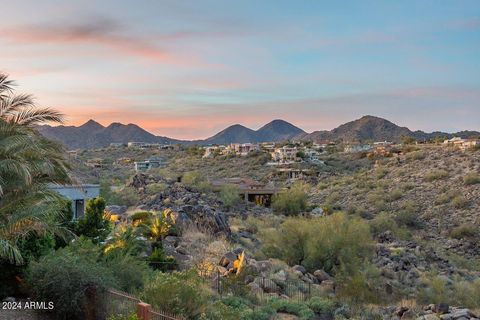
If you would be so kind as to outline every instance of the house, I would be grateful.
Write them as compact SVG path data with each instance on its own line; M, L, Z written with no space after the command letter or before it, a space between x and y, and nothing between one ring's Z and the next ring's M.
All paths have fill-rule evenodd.
M443 144L446 145L452 145L456 143L462 142L464 140L460 137L453 137L453 138L446 140L444 140Z
M217 154L221 154L225 149L225 147L223 146L208 146L203 149L205 149L205 153L202 158L206 158L215 156Z
M308 169L288 168L279 168L278 171L280 174L285 175L285 176L288 180L293 181L305 178L306 176L314 174L313 173L313 171Z
M136 142L128 142L127 145L128 148L148 149L161 149L162 147L162 145L158 143L137 142Z
M260 150L259 145L250 143L244 143L242 144L238 143L234 143L229 145L225 148L224 154L233 154L243 156L245 156L252 152Z
M347 153L353 153L369 151L373 148L372 145L368 144L356 144L352 145L346 145L344 148L344 152Z
M110 147L115 148L120 148L125 146L125 144L123 143L110 143Z
M159 158L152 158L154 157L142 161L134 162L135 170L136 171L145 171L153 168L157 168L164 165L164 160Z
M291 163L299 160L298 159L297 154L299 150L295 147L284 146L280 148L276 148L271 154L272 159L274 162L287 163Z
M102 168L106 165L105 164L103 160L104 159L98 158L91 158L93 159L88 159L85 164L87 166L93 168Z
M50 188L71 201L72 203L73 219L77 219L83 217L85 212L85 204L87 200L97 198L100 193L100 186L93 184L87 184L72 186L74 185L55 185L51 184Z
M223 185L235 185L238 189L239 195L243 198L245 202L249 202L254 203L257 205L266 206L270 206L272 197L280 191L273 183L269 183L265 184L254 180L250 178L228 178L219 180L211 181L212 186L215 191L220 191Z
M459 146L460 149L464 151L468 149L479 147L480 147L480 139L465 139Z
M323 164L324 163L321 159L320 161L320 152L314 149L310 148L307 148L304 150L305 158L308 162L319 164Z

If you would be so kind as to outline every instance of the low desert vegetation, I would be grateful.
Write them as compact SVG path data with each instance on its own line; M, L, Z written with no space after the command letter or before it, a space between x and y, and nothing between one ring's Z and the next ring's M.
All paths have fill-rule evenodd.
M273 197L272 203L272 207L275 212L286 215L297 215L303 212L307 209L307 204L308 197L307 190L309 186L305 184L298 183L293 185L290 189L283 191Z

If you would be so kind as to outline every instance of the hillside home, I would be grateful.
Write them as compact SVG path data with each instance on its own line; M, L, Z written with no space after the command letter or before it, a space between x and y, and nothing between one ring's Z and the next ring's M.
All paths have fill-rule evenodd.
M225 152L227 154L233 154L243 156L245 156L252 152L260 150L259 145L250 143L245 143L241 144L237 143L233 143L226 147Z
M280 148L276 148L271 154L272 159L274 162L285 163L292 163L298 161L299 159L297 156L298 151L297 147L292 147L284 146Z
M157 143L138 142L128 142L127 145L127 147L131 148L146 149L159 149L163 146L161 144Z
M272 197L279 192L279 189L275 187L273 183L265 184L254 180L250 178L229 178L220 180L210 181L215 191L220 191L223 185L233 185L237 187L240 196L247 202L251 202L257 205L265 206L269 206L271 202Z
M320 155L322 154L318 151L314 149L310 148L306 148L304 151L305 156L305 160L311 163L318 164L323 164L323 161L320 160Z
M93 159L88 159L85 163L86 166L93 168L103 168L105 165L104 160L100 158L91 158Z
M115 148L120 148L125 146L125 144L123 143L118 143L114 142L116 143L110 143L110 147Z
M308 175L312 175L313 171L308 169L288 168L279 168L278 171L282 176L283 174L287 180L293 181L305 178Z
M373 148L372 145L368 144L355 144L351 145L346 145L344 148L344 152L347 153L353 153L369 151Z
M142 161L134 162L135 170L136 171L145 171L153 168L157 168L162 166L165 164L164 163L163 159L157 158L149 158L149 159Z
M223 154L226 148L225 146L208 146L204 148L205 150L205 154L204 152L203 158L207 158L215 156L217 154Z
M66 198L73 202L72 203L73 219L77 219L83 217L85 213L85 205L87 200L97 198L100 193L100 186L93 184L85 184L81 185L74 186L70 185L50 185L50 189L55 191Z

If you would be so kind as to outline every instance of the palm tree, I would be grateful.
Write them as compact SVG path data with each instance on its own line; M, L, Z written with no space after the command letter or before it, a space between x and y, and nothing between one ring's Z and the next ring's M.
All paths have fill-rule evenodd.
M14 83L4 74L0 74L0 259L7 259L10 263L23 264L23 258L16 244L18 240L33 233L40 235L50 231L62 235L66 231L59 226L59 216L63 211L61 207L62 202L60 196L49 189L48 183L66 183L70 181L68 174L68 166L63 154L63 149L58 143L47 140L38 133L35 126L48 122L62 122L62 115L58 112L48 108L37 108L32 97L24 94L16 95L13 90Z

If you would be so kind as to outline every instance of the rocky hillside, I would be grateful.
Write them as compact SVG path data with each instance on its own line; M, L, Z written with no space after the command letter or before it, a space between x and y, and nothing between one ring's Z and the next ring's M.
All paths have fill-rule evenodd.
M453 134L442 132L427 133L422 131L412 131L406 127L401 127L385 119L368 115L361 118L344 124L330 131L315 131L309 134L299 135L298 138L302 140L323 141L321 140L334 141L353 142L376 141L388 141L399 142L403 136L412 137L419 140L425 140L432 139L436 137L447 137L458 136L463 137L480 136L480 133L475 131L464 131Z

